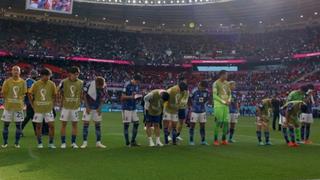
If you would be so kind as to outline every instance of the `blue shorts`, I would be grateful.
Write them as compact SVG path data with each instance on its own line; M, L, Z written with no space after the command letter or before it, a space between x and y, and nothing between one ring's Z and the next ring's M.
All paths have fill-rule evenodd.
M149 115L147 112L146 117L146 122L149 123L160 123L162 118L162 116L161 115L157 116L155 116Z
M186 119L186 109L179 109L178 114L178 116L179 120L184 119L182 120Z

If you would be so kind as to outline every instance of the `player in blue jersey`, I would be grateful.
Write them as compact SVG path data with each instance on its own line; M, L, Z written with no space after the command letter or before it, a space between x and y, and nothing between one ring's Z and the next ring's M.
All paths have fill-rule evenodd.
M201 143L203 145L208 145L208 144L205 139L206 134L205 133L205 125L207 121L206 114L206 105L208 101L209 95L209 93L207 89L209 84L205 81L201 81L198 86L194 89L193 90L190 96L191 102L191 115L189 131L189 136L190 134L189 140L189 144L193 146L194 144L195 146L194 137L194 131L195 125L198 121L200 123L200 127Z
M306 103L306 107L305 111L301 113L300 117L301 127L301 141L305 144L312 144L312 141L309 140L310 132L311 128L311 124L315 121L313 119L312 108L315 102L314 99L314 92L313 90L309 90L311 91L307 92L307 96L305 101Z
M231 92L231 101L229 106L230 118L229 138L228 141L229 143L233 143L235 142L233 138L234 133L235 131L235 127L238 122L239 113L240 105L237 96L236 92L234 90L236 86L236 83L234 81L230 81L229 84Z
M102 115L101 108L102 110L102 105L104 101L106 93L105 92L105 79L102 77L98 76L94 81L92 81L86 85L85 86L83 90L84 95L83 96L85 103L85 110L84 110L82 119L83 121L83 143L80 148L86 148L88 144L87 141L89 126L90 121L93 120L95 123L96 143L96 147L99 148L106 148L106 146L101 143L101 127Z
M124 128L124 130L125 144L130 147L138 146L140 145L136 142L136 138L138 131L139 123L139 119L137 113L136 103L138 98L142 98L142 95L139 94L140 90L139 86L140 82L142 79L141 75L137 74L136 74L131 81L127 82L124 87L121 98L122 104L122 117ZM132 133L131 142L129 139L129 129L130 123L133 123Z
M26 115L23 122L22 123L22 131L30 120L32 120L34 115L34 111L27 96L25 97L26 111ZM29 78L26 79L27 89L29 91L33 84L36 80L38 76L38 72L33 70L33 71L30 72L30 74ZM33 126L34 132L36 132L36 128L35 123L32 122ZM23 136L23 133L22 134Z

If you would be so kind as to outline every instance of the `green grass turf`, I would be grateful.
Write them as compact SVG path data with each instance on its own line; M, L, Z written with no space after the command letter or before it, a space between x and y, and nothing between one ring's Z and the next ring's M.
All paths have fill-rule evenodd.
M12 145L14 138L14 125L10 129L10 146L6 149L0 149L0 179L67 179L140 179L193 179L202 179L247 180L272 179L283 180L320 179L320 132L316 130L320 128L320 122L316 122L312 127L312 135L313 145L304 145L295 149L289 148L284 144L279 132L272 132L271 135L274 145L270 147L257 147L254 118L241 118L235 135L236 143L231 145L216 147L212 147L213 131L213 121L210 117L207 127L207 140L211 143L209 147L199 146L191 147L187 145L187 129L184 127L182 136L185 140L178 146L169 146L161 148L153 148L147 147L147 142L143 126L140 126L138 140L144 146L136 148L125 147L122 132L121 113L104 113L103 123L103 143L108 144L108 149L98 149L94 147L95 134L92 124L89 133L89 149L58 149L53 150L45 148L40 150L36 148L36 142L30 123L26 128L25 136L21 140L22 149L15 149ZM56 121L57 130L55 142L58 148L60 144L59 130L60 122ZM197 128L196 135L197 142L199 145L199 132ZM76 141L81 145L82 139L80 135ZM47 136L43 141L47 146ZM78 134L82 134L80 125ZM68 134L70 134L70 126L68 126ZM70 143L70 135L66 138Z

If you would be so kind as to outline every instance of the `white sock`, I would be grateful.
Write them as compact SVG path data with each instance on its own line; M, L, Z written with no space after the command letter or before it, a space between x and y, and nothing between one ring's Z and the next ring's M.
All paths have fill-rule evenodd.
M153 141L152 137L148 137L149 141Z
M160 142L160 137L156 137L156 142Z

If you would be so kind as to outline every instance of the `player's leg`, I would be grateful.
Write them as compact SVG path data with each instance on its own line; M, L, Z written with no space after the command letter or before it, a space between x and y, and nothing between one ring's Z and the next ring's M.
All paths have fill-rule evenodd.
M226 105L226 107L223 107L223 111L222 124L222 143L223 145L227 145L228 144L227 140L227 136L229 128L229 120L230 118L229 109Z
M150 116L152 115L146 114L145 120L146 132L149 143L150 148L151 147L154 147L155 145L152 138L152 124L153 126L152 122L152 118L154 117Z
M130 112L126 110L123 110L122 112L123 128L124 137L126 146L130 146L129 134L129 130L131 119L129 119L129 114Z
M34 111L32 107L30 106L32 105L27 105L26 108L26 115L22 123L22 131L23 131L28 122L33 119L34 113ZM35 134L36 132L36 127L35 123L32 122L33 127L34 131ZM23 132L22 135L23 137Z
M269 122L267 118L263 124L264 133L265 139L265 144L268 145L272 145L272 143L270 141L270 135Z
M78 121L72 121L72 130L71 134L72 132L71 139L71 144L72 148L78 148L77 144L76 143L76 139L78 132Z
M169 132L169 126L170 120L166 119L163 119L163 124L164 138L166 146L168 143L169 145L169 138L168 140ZM165 116L164 114L164 118L167 118L166 114Z
M263 122L262 117L258 117L257 119L256 134L258 141L258 145L264 145L264 143L262 141L262 131L261 133L262 128L262 124Z
M34 122L36 126L36 135L38 146L36 147L40 148L43 148L42 139L42 130L43 122L44 114L40 113L35 113L32 122L33 120L33 124Z
M193 146L195 145L194 138L194 131L196 123L198 120L198 113L196 113L192 112L191 115L189 126L189 145Z
M215 121L214 136L214 145L219 145L218 137L219 133L220 126L221 127L222 127L223 111L224 110L220 107L215 107L214 110Z
M238 121L238 114L230 114L230 123L229 134L229 138L228 142L230 143L234 143L235 142L233 138L235 132L235 128Z
M200 126L200 133L201 141L201 145L208 145L208 143L206 141L206 134L205 127L207 120L206 113L201 113L199 118Z
M24 116L23 111L17 111L19 112L14 112L14 120L16 124L15 140L15 146L16 148L20 148L19 142L21 137L22 131L22 123L24 119Z
M99 148L106 148L106 146L101 143L101 139L102 135L101 130L102 114L100 114L95 110L93 110L92 113L92 117L95 123L95 127L96 141L96 147Z
M301 140L301 129L300 127L301 125L298 118L295 118L293 122L293 124L295 128L296 142L299 144L303 144L303 142Z
M133 124L132 133L131 142L131 146L141 146L137 143L136 138L138 133L139 123L139 119L137 113L137 111L132 111L131 113L131 117Z
M162 147L163 145L160 140L160 126L161 116L158 117L158 122L154 122L153 124L154 128L154 133L156 137L156 146L158 146Z
M61 134L61 148L64 148L62 149L66 148L66 130L67 122L69 118L69 114L68 110L64 109L62 109L60 117L61 125L60 136Z
M185 122L186 116L186 109L179 109L178 115L179 121L179 123L177 129L177 140L181 141L183 140L180 136L180 134L182 130L183 126Z
M88 144L87 139L88 141L88 136L89 126L92 115L92 111L89 113L86 112L86 110L84 110L82 119L83 121L83 127L82 131L83 135L83 142L81 146L81 148L86 148Z
M13 117L12 112L10 112L6 110L4 110L2 115L3 127L2 135L3 137L3 143L2 148L6 148L8 146L8 142L9 130L10 122L11 122Z
M172 130L172 143L173 145L177 145L177 130L178 118L175 118L177 119L173 119L171 122Z

